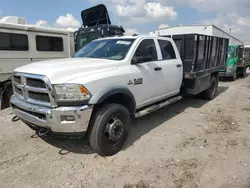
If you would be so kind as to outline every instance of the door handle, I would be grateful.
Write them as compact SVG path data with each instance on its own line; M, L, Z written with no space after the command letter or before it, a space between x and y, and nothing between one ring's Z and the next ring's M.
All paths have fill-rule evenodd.
M178 64L175 66L179 67L182 67L182 64Z
M154 69L155 71L159 71L162 70L162 67L155 67Z

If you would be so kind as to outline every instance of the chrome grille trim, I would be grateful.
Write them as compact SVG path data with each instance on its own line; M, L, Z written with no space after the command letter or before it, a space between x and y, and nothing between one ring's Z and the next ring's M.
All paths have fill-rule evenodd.
M19 84L21 84L21 77L19 76L14 76L14 81Z
M17 87L15 87L15 91L20 95L22 96L23 94L21 89Z
M28 78L26 79L27 85L27 86L39 88L45 88L46 90L46 86L44 82L43 81L43 80L36 79L32 78Z
M40 93L32 91L28 91L29 98L35 100L46 102L50 102L49 95L46 93Z
M20 99L27 102L43 106L52 107L57 107L56 101L55 98L55 92L49 80L46 76L42 75L31 74L15 72L14 71L12 80L13 86L14 95ZM41 98L37 97L35 97L36 99L33 98L29 96L29 92L33 92L33 94L36 93L37 95L41 94ZM33 80L32 84L28 85L27 81L28 79ZM46 96L43 95L48 94L48 95L49 101ZM19 79L22 83L18 83ZM42 88L44 84L45 88ZM35 85L37 82L37 86ZM20 91L21 89L22 93ZM19 91L17 90L20 89Z

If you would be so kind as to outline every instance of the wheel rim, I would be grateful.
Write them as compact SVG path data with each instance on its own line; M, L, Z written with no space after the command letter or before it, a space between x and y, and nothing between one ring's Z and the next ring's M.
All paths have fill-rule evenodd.
M118 115L114 115L116 116L112 116L107 122L105 126L104 134L105 140L108 145L114 146L120 143L121 140L125 132L124 125L121 119Z

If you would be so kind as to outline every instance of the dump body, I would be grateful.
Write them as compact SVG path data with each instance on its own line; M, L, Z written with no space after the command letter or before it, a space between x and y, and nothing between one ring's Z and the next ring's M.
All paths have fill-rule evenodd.
M180 54L183 64L183 68L184 76L183 83L182 92L189 94L195 95L205 90L209 87L211 74L218 74L221 69L226 65L227 56L227 52L229 40L225 38L216 37L212 36L197 34L185 34L183 35L173 35L171 36L175 42Z

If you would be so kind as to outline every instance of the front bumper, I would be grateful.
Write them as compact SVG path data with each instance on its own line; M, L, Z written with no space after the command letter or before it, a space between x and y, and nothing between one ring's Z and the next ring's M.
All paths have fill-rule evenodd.
M36 127L44 128L49 129L53 132L58 133L79 133L84 132L87 130L93 109L92 106L85 105L83 106L59 107L55 108L51 108L30 104L21 100L13 95L11 98L10 102L15 115L25 122L29 123ZM71 121L62 119L62 116L66 115L72 117Z
M233 77L234 75L234 73L224 72L220 72L219 75L221 77Z

